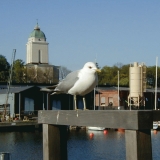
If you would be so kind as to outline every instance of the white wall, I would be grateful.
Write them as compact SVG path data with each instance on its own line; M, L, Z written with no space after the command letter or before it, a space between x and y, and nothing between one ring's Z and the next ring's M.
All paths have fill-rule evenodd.
M15 97L14 99L15 95L14 93L10 93L8 97L8 104L10 104L10 115L13 115L15 110L14 105L14 101ZM5 94L0 94L0 105L5 104L6 104L6 99L7 95Z

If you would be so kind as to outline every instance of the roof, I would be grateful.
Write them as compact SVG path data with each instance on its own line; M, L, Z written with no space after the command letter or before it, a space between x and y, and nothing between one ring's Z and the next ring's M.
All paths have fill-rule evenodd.
M39 24L37 24L32 32L30 33L29 38L33 37L38 38L44 38L46 41L46 37L44 33L44 32L41 31L39 26L37 25Z
M105 87L98 87L97 86L96 91L103 91L101 90L105 91L114 90L118 90L118 87L113 87L115 86L111 87L107 87L103 86ZM130 91L130 88L128 87L119 87L119 90L122 91ZM153 92L154 94L155 90L156 89L152 88L150 89L146 89L146 92ZM160 88L157 88L157 93L160 93Z
M10 89L10 93L19 93L26 90L34 87L35 86L25 86L21 87L11 87ZM0 89L0 94L6 94L7 93L7 89Z
M101 90L105 91L112 90L118 90L118 87L110 86L112 87L107 87L103 86L105 87L98 87L97 86L96 91L101 91ZM119 87L119 90L123 91L121 90L125 91L127 91L131 90L127 87Z

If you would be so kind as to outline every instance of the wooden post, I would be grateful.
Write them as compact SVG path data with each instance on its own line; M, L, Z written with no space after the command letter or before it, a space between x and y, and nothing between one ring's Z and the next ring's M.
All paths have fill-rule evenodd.
M148 130L125 130L125 134L126 148L126 160L152 160L152 150L151 137L151 133L150 129L146 129Z
M46 160L66 160L68 159L67 150L67 127L65 126L53 125L47 124L43 124L43 159Z
M44 160L67 160L67 129L65 126L71 125L72 126L96 126L108 128L121 128L125 129L126 151L126 160L152 160L152 153L151 134L151 130L153 127L153 121L160 121L160 111L152 111L144 110L146 111L138 110L134 110L130 111L126 110L117 110L115 111L111 110L105 111L97 110L99 111L93 110L57 110L43 111L43 110L38 112L38 123L43 124L43 146Z

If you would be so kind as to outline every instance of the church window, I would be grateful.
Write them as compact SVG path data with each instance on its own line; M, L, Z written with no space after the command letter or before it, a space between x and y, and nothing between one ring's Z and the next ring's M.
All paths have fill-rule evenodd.
M39 63L41 63L41 53L40 49L38 55L39 59Z

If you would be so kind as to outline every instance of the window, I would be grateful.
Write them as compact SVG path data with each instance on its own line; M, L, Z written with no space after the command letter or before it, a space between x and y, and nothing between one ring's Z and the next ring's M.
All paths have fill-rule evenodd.
M41 51L39 49L38 57L39 59L39 63L41 63Z
M105 106L105 101L106 103L105 98L105 97L101 97L101 106Z
M108 106L113 106L113 97L108 97Z

